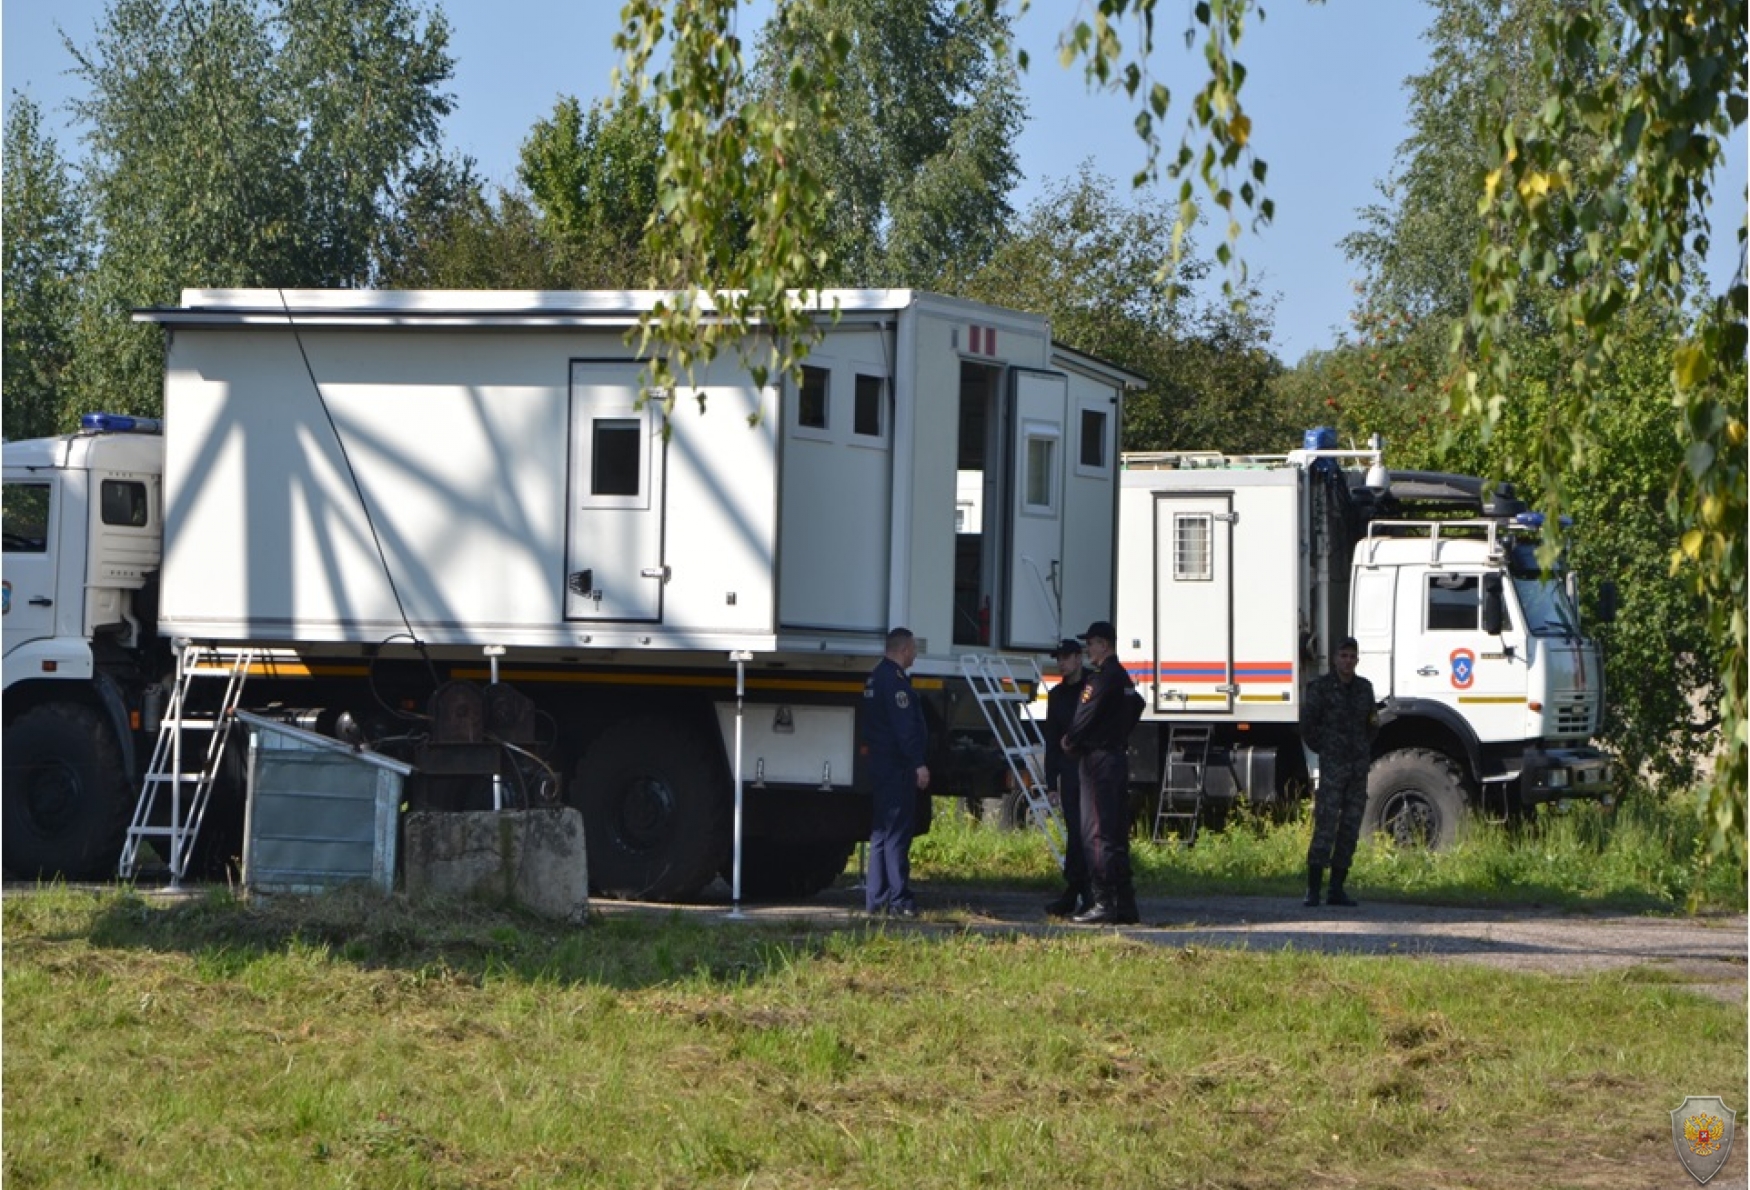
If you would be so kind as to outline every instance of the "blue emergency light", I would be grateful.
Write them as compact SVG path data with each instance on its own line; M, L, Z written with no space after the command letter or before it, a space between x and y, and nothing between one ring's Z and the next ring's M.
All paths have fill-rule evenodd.
M110 413L87 413L81 417L81 428L86 431L120 433L162 434L162 424L160 419L146 418Z

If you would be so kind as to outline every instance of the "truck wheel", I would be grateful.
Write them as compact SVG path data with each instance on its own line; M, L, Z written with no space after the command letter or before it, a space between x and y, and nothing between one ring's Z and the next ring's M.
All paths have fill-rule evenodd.
M1445 755L1425 749L1408 749L1387 754L1372 764L1368 780L1368 799L1362 822L1363 832L1390 834L1399 848L1446 849L1458 840L1467 802L1461 773Z
M136 800L123 769L121 751L107 721L92 707L64 703L39 706L22 715L5 732L3 750L3 853L5 870L20 878L46 878L58 875L71 880L103 880L113 878Z
M746 899L769 900L811 896L831 886L843 872L856 846L856 842L777 842L750 840L744 844L742 880L742 894ZM733 881L732 864L726 863L721 871L725 881Z
M625 899L684 900L694 897L714 879L730 848L730 783L710 742L677 727L675 721L644 717L613 724L593 742L577 766L570 797L584 817L590 883L605 896Z

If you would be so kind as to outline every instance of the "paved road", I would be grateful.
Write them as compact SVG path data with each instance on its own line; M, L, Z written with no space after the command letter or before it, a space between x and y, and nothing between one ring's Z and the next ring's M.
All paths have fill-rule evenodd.
M1750 920L1743 914L1662 917L1570 912L1545 908L1460 908L1392 902L1366 902L1356 910L1306 909L1292 897L1146 897L1139 902L1143 924L1122 930L1128 937L1165 944L1405 955L1481 963L1512 970L1573 974L1646 965L1670 970L1695 990L1729 1002L1750 1003ZM996 931L1083 930L1089 928L1049 923L1041 910L1047 894L919 886L920 928L967 928ZM810 900L788 904L745 904L740 912L756 921L808 920L820 924L860 921L861 894L853 888L833 888ZM677 906L593 900L592 909L609 915L677 911ZM728 917L728 890L718 886L716 902L678 910L704 917Z

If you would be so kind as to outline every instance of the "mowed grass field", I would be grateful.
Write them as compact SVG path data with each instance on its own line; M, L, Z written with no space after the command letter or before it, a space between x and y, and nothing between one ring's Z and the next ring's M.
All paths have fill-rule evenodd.
M1692 1094L1741 1096L1747 1048L1745 1008L1694 995L1651 966L1586 977L1533 976L1418 959L1189 949L1074 928L1038 935L971 932L954 926L760 924L678 914L616 915L573 929L486 907L338 894L313 900L242 901L221 890L174 904L119 890L44 889L4 900L3 1174L6 1187L1052 1187L1637 1187L1692 1184L1675 1161L1666 1113ZM1031 872L1038 841L970 828L948 816L919 848L923 874L958 862L1014 887L1049 887L1051 871ZM1150 887L1191 879L1174 865L1218 863L1223 848L1267 849L1293 826L1207 837L1191 850L1138 848ZM1436 858L1414 876L1447 900L1476 875L1445 881ZM1574 895L1584 900L1673 898L1644 881L1639 890ZM1396 860L1372 850L1363 859L1377 887Z

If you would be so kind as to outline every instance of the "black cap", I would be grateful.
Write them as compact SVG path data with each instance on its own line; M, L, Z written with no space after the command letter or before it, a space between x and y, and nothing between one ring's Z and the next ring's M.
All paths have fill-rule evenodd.
M1117 640L1115 628L1111 622L1103 620L1094 621L1080 638L1084 641L1093 638L1098 638L1114 644Z
M1051 655L1055 657L1061 657L1067 654L1079 654L1084 650L1081 642L1074 638L1063 638L1059 643Z

